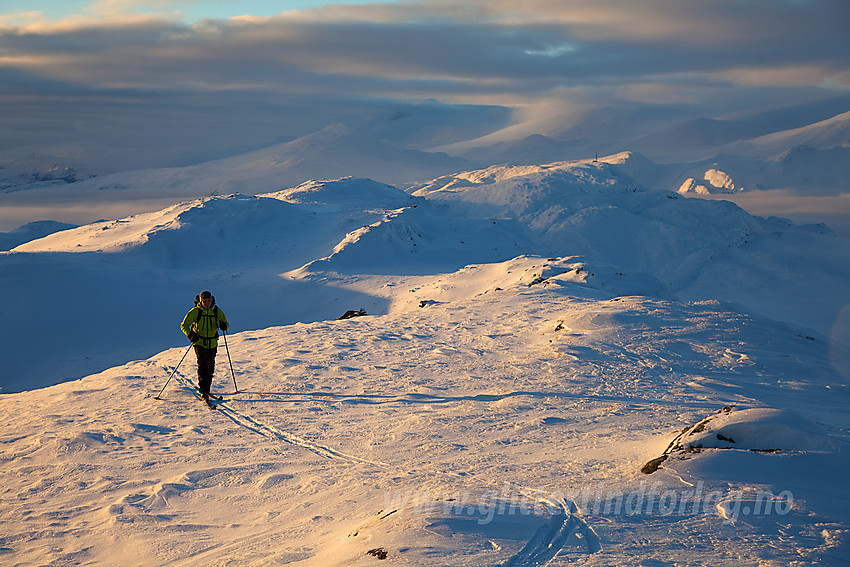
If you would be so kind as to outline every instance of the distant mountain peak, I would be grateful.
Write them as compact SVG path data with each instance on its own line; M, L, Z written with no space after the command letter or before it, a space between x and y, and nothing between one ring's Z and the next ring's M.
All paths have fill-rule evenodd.
M366 178L358 178L351 176L338 179L326 180L310 180L295 187L259 196L270 197L293 203L304 204L328 204L340 206L375 207L379 206L392 207L400 207L408 204L414 198L396 187Z
M83 165L72 160L38 152L34 152L24 157L13 161L0 169L0 185L15 186L31 183L58 181L72 183L98 176L95 172Z

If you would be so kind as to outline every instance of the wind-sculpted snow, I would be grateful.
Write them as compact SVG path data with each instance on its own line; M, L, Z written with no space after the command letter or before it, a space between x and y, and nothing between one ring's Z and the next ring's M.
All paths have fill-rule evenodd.
M311 182L293 188L259 196L234 195L205 198L118 220L95 223L33 240L0 257L0 280L17 302L3 302L3 336L12 370L4 379L3 391L40 386L76 377L135 356L147 356L183 337L168 317L178 320L201 288L212 288L227 311L235 312L242 329L334 318L352 309L379 315L399 304L412 305L397 283L399 278L456 272L468 265L504 262L520 256L573 257L597 267L588 285L607 285L606 291L691 300L718 299L736 302L762 314L811 328L825 335L832 333L846 300L846 283L850 277L850 242L835 237L821 227L797 227L784 220L756 218L731 203L686 199L672 192L651 191L635 182L626 171L634 156L624 154L598 161L564 162L548 166L491 168L434 181L413 196L385 184L363 179ZM132 312L132 337L111 331ZM64 325L44 325L54 317L55 302L61 300ZM45 341L55 346L32 363L32 351Z
M699 248L735 246L742 232L752 232L759 221L741 209L731 204L679 199L678 195L659 191L649 191L615 166L604 163L583 162L566 167L513 176L490 183L479 182L460 187L443 177L443 187L432 184L415 192L433 201L447 202L462 210L472 210L475 214L516 218L540 236L552 250L586 253L593 246L597 257L629 267L660 269L664 260L678 261L682 255Z
M755 217L730 202L687 199L673 192L647 190L622 169L631 156L623 155L604 160L553 164L550 171L540 166L530 173L508 167L498 175L491 169L440 178L413 193L434 202L443 202L472 216L505 217L519 221L546 245L538 254L559 256L579 255L615 265L626 271L649 274L664 284L667 292L686 299L721 299L739 302L770 317L801 323L828 335L846 301L842 280L850 280L850 241L834 237L824 225L798 227L783 219ZM782 299L787 292L796 299L793 305Z
M751 192L771 188L823 195L844 195L849 172L846 98L820 105L722 121L645 110L612 114L609 108L550 121L541 135L520 124L466 141L457 122L441 149L483 159L479 164L395 142L443 138L441 120L405 137L403 121L354 130L339 123L290 142L196 165L102 175L39 155L0 174L7 217L71 206L87 220L110 216L78 228L28 226L29 236L3 232L11 252L0 253L0 526L0 563L6 565L371 565L529 567L580 565L844 565L850 555L850 498L846 489L850 441L850 242L821 225L798 226L784 219L755 217L730 202L686 198L682 193ZM201 289L211 289L231 324L225 349L219 349L214 391L222 395L211 412L196 396L194 356L178 325ZM597 151L620 152L595 159L543 162Z
M289 274L296 278L319 272L374 274L404 274L415 275L455 271L469 262L471 258L484 262L497 262L503 259L540 250L541 244L523 224L509 219L495 219L451 216L444 208L425 203L419 205L389 212L380 220L352 231L334 248L329 256L316 260Z
M339 238L328 224L328 217L374 218L385 209L410 205L414 200L407 194L393 187L367 180L344 179L332 182L310 182L288 190L258 196L234 195L214 197L185 202L163 210L122 219L95 223L29 242L15 248L14 252L120 252L143 248L142 255L160 255L167 264L182 266L184 262L233 263L244 260L245 254L275 258L272 252L288 242L310 247L313 241Z
M279 241L298 229L298 224L305 224L303 210L277 199L234 195L188 202L156 212L113 221L105 221L54 234L17 247L14 252L98 252L117 253L129 251L145 254L162 254L167 264L175 265L201 258L214 263L219 256L234 261L226 253L226 247L239 247L244 254L244 247Z
M576 258L557 261L527 257L496 266L479 264L453 274L424 277L403 292L419 300L443 294L426 305L389 314L231 332L227 337L239 391L234 393L227 359L222 359L212 388L225 398L212 413L194 395L194 363L183 362L159 400L154 399L186 349L182 345L74 382L0 397L0 478L3 488L1 557L16 564L84 563L118 565L285 564L328 567L367 564L522 566L661 564L672 557L698 565L789 564L804 556L809 564L840 565L848 550L847 456L848 384L827 364L827 341L715 301L692 303L608 294L593 286L593 262ZM668 461L649 477L638 470L684 428L732 404L746 417L703 429L705 446L719 432L750 448L783 441L786 452L706 450Z

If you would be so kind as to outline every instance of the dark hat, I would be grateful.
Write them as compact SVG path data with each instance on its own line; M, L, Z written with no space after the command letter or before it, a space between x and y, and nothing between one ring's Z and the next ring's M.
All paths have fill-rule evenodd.
M202 291L199 295L200 299L211 298L212 296L211 292L209 291Z

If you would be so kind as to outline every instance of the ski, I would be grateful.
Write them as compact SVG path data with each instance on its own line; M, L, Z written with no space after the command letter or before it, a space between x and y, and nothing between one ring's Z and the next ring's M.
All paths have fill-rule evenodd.
M211 402L209 398L205 398L199 394L196 393L196 397L204 402L210 410L214 410L217 409L216 405ZM216 397L212 396L210 396L214 398Z
M221 396L210 393L208 398L218 401L222 401L224 398ZM195 395L200 398L201 398L200 392L196 389L195 394Z

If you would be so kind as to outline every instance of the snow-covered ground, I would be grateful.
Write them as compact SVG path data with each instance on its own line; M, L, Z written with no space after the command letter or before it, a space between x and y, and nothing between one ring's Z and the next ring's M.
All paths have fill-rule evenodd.
M381 561L404 565L843 565L850 556L850 505L845 478L850 470L850 340L846 285L850 278L850 242L825 228L755 217L736 206L649 188L639 180L640 163L627 155L526 167L505 166L441 177L405 191L362 178L310 183L269 193L202 198L152 212L58 232L1 254L4 373L0 400L2 480L0 559L9 565L366 565ZM214 390L226 394L213 413L194 397L194 362L178 326L196 293L211 288L233 327L219 350ZM363 308L368 315L336 321L345 311Z
M499 264L472 266L451 278L425 277L404 281L403 292L427 302L386 315L273 327L228 335L235 380L222 351L214 389L228 394L212 413L193 396L192 364L184 361L171 383L165 381L186 350L181 346L70 383L2 397L4 560L10 564L365 565L381 560L403 565L651 565L674 564L733 565L843 564L848 554L848 385L829 367L827 341L715 301L687 303L607 293L587 283L594 264L526 257ZM699 440L703 450L672 455L651 476L640 472L645 463L661 455L679 431L729 405L740 419L723 427L726 451L719 448L716 435Z

